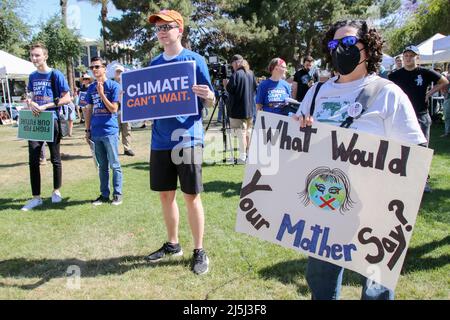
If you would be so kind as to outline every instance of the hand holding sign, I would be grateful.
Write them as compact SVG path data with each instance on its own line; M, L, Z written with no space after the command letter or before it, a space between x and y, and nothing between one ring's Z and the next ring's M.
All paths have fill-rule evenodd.
M32 112L35 117L39 116L40 112L43 111L39 105L35 102L30 100L27 100L27 103L29 108Z
M193 85L192 87L192 91L199 97L204 100L209 102L214 101L214 96L215 98L214 92L211 91L208 85Z

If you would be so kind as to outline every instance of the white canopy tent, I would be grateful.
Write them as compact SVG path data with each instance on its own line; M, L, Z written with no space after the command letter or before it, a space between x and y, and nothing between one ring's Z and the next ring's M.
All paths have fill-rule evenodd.
M0 50L0 78L3 95L5 98L5 100L11 109L12 103L8 79L20 79L27 78L29 74L36 70L36 69L32 63L23 59L19 58L4 51Z
M382 66L384 66L386 70L391 70L392 64L393 66L395 62L394 58L384 53L383 52L382 61Z
M450 38L448 35L447 37L439 33L426 40L417 46L420 53L420 57L419 62L422 64L433 64L437 62L450 62ZM433 43L437 42L437 46L438 47Z

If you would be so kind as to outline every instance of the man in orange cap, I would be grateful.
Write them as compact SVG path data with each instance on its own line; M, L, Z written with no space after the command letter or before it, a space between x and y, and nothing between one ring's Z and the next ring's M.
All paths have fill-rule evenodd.
M148 262L157 262L172 256L181 256L183 252L178 240L178 233L179 211L176 199L177 180L180 179L180 188L183 194L187 210L188 218L194 241L193 264L192 269L195 274L203 274L209 271L209 260L203 247L204 221L204 212L200 195L203 190L202 179L202 159L204 140L204 135L201 116L203 107L213 105L215 98L207 66L204 58L198 54L184 48L181 43L184 26L183 17L175 10L164 10L149 17L149 22L155 25L155 30L159 43L164 47L164 52L151 61L150 66L161 65L174 62L191 61L196 61L196 74L197 84L192 86L192 91L198 96L199 114L191 116L179 116L175 118L153 120L150 165L150 184L152 190L159 192L161 204L169 240L158 250L145 257ZM178 161L180 156L182 157L182 162Z

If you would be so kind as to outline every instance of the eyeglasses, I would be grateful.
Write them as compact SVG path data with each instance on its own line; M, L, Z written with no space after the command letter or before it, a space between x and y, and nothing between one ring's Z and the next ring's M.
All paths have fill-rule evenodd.
M356 45L356 43L360 40L355 36L347 36L340 39L334 39L329 41L328 44L328 49L330 50L334 50L338 47L339 43L343 44L346 47L350 47Z
M85 80L90 80L90 78L82 78L83 82Z
M102 65L93 65L88 67L90 68L88 69L92 70L96 69L97 70L101 68L102 67L104 66Z
M155 26L156 33L157 32L158 32L162 31L167 32L171 30L172 29L179 28L179 26L177 25L173 26L175 25L164 24L162 25Z

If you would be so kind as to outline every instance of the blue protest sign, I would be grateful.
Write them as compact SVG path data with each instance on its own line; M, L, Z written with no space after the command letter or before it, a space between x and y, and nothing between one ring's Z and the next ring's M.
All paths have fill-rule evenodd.
M86 91L84 92L80 92L79 95L79 100L78 105L82 107L86 106L88 104L86 100L87 91L86 93Z
M126 122L137 121L185 116L198 114L198 109L197 98L192 89L192 85L196 84L195 61L185 61L149 67L142 69L122 73L121 78L123 91L122 102L122 122Z

